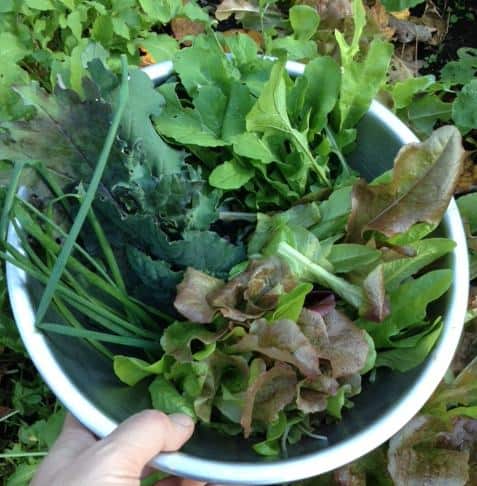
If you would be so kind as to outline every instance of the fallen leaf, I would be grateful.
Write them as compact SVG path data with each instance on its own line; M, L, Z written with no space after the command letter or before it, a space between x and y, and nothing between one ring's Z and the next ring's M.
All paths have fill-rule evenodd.
M244 29L230 29L228 30L223 32L224 37L225 36L233 36L237 34L244 34L250 37L257 45L260 49L263 45L263 39L262 35L258 32L254 30Z
M151 65L156 63L156 62L152 55L144 48L140 47L139 49L140 57L140 67L143 67Z
M7 415L13 410L9 408L10 407L0 405L0 419L1 419Z
M370 25L375 27L377 31L381 33L386 40L392 39L395 33L395 29L389 25L389 15L385 8L379 0L377 0L374 6L370 7L368 11L369 23Z
M402 20L406 20L410 17L410 13L409 9L403 9L405 10L392 12L390 13L397 19Z
M217 20L222 21L227 19L231 16L234 15L237 20L238 20L246 14L251 13L259 14L259 9L257 5L253 4L246 0L223 0L218 6L215 12L215 16Z
M171 22L171 29L175 38L180 42L184 37L191 36L196 36L204 32L205 27L203 23L199 22L193 21L185 17L175 17Z
M437 29L433 27L417 24L413 22L405 20L399 20L391 15L389 20L389 24L395 31L395 36L398 41L404 44L412 42L419 42L428 43L432 40L432 35Z

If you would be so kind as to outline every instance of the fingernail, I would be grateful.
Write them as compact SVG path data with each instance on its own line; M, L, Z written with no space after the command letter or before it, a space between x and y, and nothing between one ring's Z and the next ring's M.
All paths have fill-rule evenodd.
M180 426L189 428L193 426L195 424L194 423L191 417L185 414L179 413L175 413L170 415L169 416L170 420L175 423L175 424Z

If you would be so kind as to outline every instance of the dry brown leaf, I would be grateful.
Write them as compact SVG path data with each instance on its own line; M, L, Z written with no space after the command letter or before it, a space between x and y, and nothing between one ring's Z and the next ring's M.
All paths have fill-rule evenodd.
M471 156L472 154L471 152L467 152L466 157L464 161L464 167L463 172L458 182L456 190L456 194L462 194L466 193L471 192L477 189L477 165L473 161Z
M412 21L404 20L400 20L391 15L389 19L389 24L395 31L395 36L398 41L404 44L412 42L418 42L429 43L432 39L432 34L438 30L434 27L418 24Z
M1 419L7 415L13 410L9 408L10 407L0 405L0 419Z
M171 22L171 28L174 36L176 40L181 41L184 37L189 36L195 36L200 34L204 32L204 24L202 23L193 21L185 17L175 17Z
M419 23L430 28L434 29L432 37L428 44L435 45L439 45L443 41L447 34L448 30L448 25L446 21L443 17L432 11L426 10L423 16L419 18Z
M227 19L231 16L234 15L237 20L238 20L246 14L249 13L259 13L259 9L257 5L253 4L246 0L223 0L218 6L215 12L215 16L217 20L222 21Z
M368 16L370 24L375 27L377 31L381 33L385 39L389 40L392 39L395 33L395 29L389 25L389 15L385 8L379 0L377 0L374 6L368 9Z
M151 65L156 63L155 59L153 57L145 48L141 47L139 48L140 56L140 67L143 67Z
M254 30L240 29L230 29L228 30L223 32L224 37L225 36L232 36L238 34L244 34L250 37L256 43L258 47L262 47L263 43L263 39L262 35L258 32Z
M410 13L409 9L403 9L405 10L392 12L391 13L396 19L401 20L406 20L410 17Z

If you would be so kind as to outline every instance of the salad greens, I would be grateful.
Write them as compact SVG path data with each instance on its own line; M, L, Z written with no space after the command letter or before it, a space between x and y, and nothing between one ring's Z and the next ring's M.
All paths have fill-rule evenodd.
M361 376L381 366L404 372L423 362L439 336L443 322L427 309L450 288L451 271L428 266L454 249L453 241L438 237L424 238L438 225L449 202L462 165L463 152L458 129L442 126L425 141L407 146L398 153L392 172L370 183L358 178L345 161L356 140L356 125L383 83L391 53L390 45L374 40L364 60L358 60L359 42L365 21L361 2L354 1L355 28L351 44L337 33L343 66L328 56L317 57L306 66L303 75L293 80L286 72L286 57L281 52L276 60L258 57L255 43L247 36L224 37L210 33L196 37L192 45L173 56L175 73L155 90L145 74L135 69L119 81L98 58L88 63L80 94L58 85L51 95L35 84L15 90L33 112L30 118L0 124L0 159L12 160L18 177L13 177L0 222L2 245L1 256L47 286L37 314L37 326L45 331L84 338L110 359L118 379L130 386L147 379L153 406L168 413L181 412L225 434L253 437L258 454L275 455L304 436L326 439L315 433L325 421L340 419L351 398L361 391ZM14 226L24 251L20 251L4 239L8 222ZM316 26L312 21L306 29L294 28L296 40L306 42ZM20 181L28 186L28 197L16 196ZM355 96L357 85L367 86Z

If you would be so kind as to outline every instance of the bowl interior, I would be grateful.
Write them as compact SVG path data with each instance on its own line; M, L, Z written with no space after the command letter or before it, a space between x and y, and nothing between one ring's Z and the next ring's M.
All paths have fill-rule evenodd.
M288 448L289 460L276 459L275 465L289 463L293 458L314 456L313 469L296 474L293 480L326 471L340 463L344 464L383 442L405 422L397 423L398 417L397 408L404 397L409 401L411 393L416 393L417 387L427 379L437 355L437 349L421 366L407 373L392 373L383 369L379 370L373 383L364 377L362 393L353 399L355 407L345 411L342 421L324 427L318 432L328 436L328 444L312 439L306 439ZM116 424L134 413L150 406L147 379L132 388L122 384L114 375L111 363L82 341L58 335L42 336L55 362L77 390L93 407ZM369 179L392 167L394 157L403 143L412 141L413 136L404 126L375 101L370 110L358 126L357 150L347 156L352 167ZM246 463L250 465L270 464L270 460L257 455L250 447L253 442L240 437L228 438L204 426L199 426L193 437L182 450L186 455L218 462ZM465 247L459 249L460 273L456 273L457 257L456 251L441 262L440 266L453 267L456 278L453 287L433 309L434 314L444 313L445 330L437 347L441 347L442 340L449 339L447 355L454 352L462 328L463 312L459 322L455 313L450 317L449 311L459 304L456 299L460 294L460 306L465 300L468 282L465 281ZM330 446L347 444L356 436L375 425L378 420L385 428L389 426L389 433L384 429L379 443L362 443L367 449L356 450L350 456L331 459L325 452L333 450ZM24 279L20 291L28 299L22 303L13 297L12 305L19 328L28 347L28 340L24 337L33 330L25 315L25 309L18 308L26 303L35 309L41 289L32 280ZM41 372L60 399L75 412L78 418L102 436L110 430L98 430L89 420L81 410L74 410L74 403L55 386L55 381L49 374L49 364L43 362L38 350L30 346L29 351ZM444 235L463 240L463 234L459 233L461 225L457 210L453 216L448 214L437 232ZM406 420L410 419L440 380L450 360L450 355L439 376L433 375L423 398L416 395L417 406L410 414L407 410ZM212 469L204 474L188 470L189 474L217 480ZM10 285L15 276L15 269L9 268ZM259 480L247 484L263 484L276 481ZM441 356L447 351L440 349ZM323 449L324 454L315 454ZM452 228L452 224L457 230L457 234ZM185 465L180 472L184 474Z

